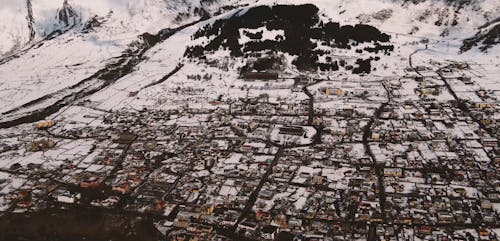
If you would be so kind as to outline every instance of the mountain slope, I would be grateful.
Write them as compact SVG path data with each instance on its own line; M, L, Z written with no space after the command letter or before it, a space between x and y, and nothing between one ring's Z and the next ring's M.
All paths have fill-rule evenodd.
M196 10L199 14L186 14L190 11L194 12L196 8L190 5L175 5L168 7L173 2L155 1L134 1L125 6L120 6L128 11L111 11L104 6L91 6L100 10L91 12L105 15L93 15L85 24L84 21L91 15L89 11L85 13L83 5L76 6L62 5L62 9L57 10L58 14L53 16L49 22L43 22L40 14L34 19L39 19L38 27L44 31L37 31L38 37L46 35L42 40L35 42L0 61L0 73L5 79L0 83L1 89L0 98L3 105L1 112L9 111L50 94L56 93L65 88L76 84L102 69L109 63L118 60L134 41L141 39L137 37L147 31L154 33L164 29L200 19L201 10ZM199 7L203 6L207 13L219 11L219 3L209 4L200 2ZM189 11L181 17L177 15L183 11ZM76 17L71 20L67 17ZM33 9L37 9L35 3ZM72 31L66 32L68 28Z
M105 85L96 92L92 90L89 99L101 104L103 108L120 108L128 105L140 108L146 105L152 108L162 94L155 89L166 87L175 89L181 85L196 85L183 77L201 71L198 65L205 62L198 57L190 54L194 46L203 46L203 54L212 55L212 59L226 59L226 73L213 72L222 75L237 76L245 66L244 59L225 50L229 49L229 40L238 42L239 51L253 44L253 49L259 41L247 41L261 34L277 37L276 32L301 28L302 23L293 22L289 29L278 29L274 32L261 28L264 21L273 20L272 16L261 20L255 30L248 27L245 33L237 33L229 38L219 38L214 44L214 34L200 36L200 30L210 26L217 26L217 22L226 24L238 18L242 21L255 21L254 17L244 16L258 6L274 6L275 0L261 0L250 4L245 1L201 1L190 2L179 0L173 1L153 0L129 1L120 5L108 0L95 3L83 1L56 1L40 0L33 3L34 20L37 27L35 41L19 51L0 62L0 75L5 78L0 84L0 96L2 119L8 121L45 108L59 102L78 90L72 87L105 69L111 64L128 59L127 53L136 51L135 40L148 45L141 36L160 36L163 29L168 29L217 14L222 14L178 32L165 41L153 46L148 46L143 58L134 63L129 70L111 83L101 78ZM371 51L381 47L381 42L376 39L361 41L352 36L346 39L345 43L357 42L358 48L348 47L322 49L327 39L338 45L343 42L337 37L330 39L317 38L307 51L296 51L286 46L303 46L304 42L279 45L274 50L282 54L287 71L308 70L313 71L319 67L320 72L326 73L336 70L342 59L349 65L349 69L340 68L340 73L347 74L354 72L382 75L391 75L404 68L409 54L427 45L441 54L455 59L467 31L471 37L477 29L493 16L493 12L499 8L493 0L479 1L469 5L451 5L444 1L405 2L384 0L377 0L377 4L366 4L366 0L335 1L313 0L318 19L310 23L309 29L318 29L321 24L337 23L341 26L364 26L375 33L388 35L394 51L378 54ZM213 81L206 97L216 97L231 84ZM281 0L279 4L307 4L312 1L300 0ZM490 61L498 52L494 46L488 55L483 56L484 61ZM477 51L471 51L458 58L465 60L474 59ZM144 102L129 96L131 92L152 100ZM24 20L19 22L20 29L27 29L28 23ZM310 56L311 52L322 53L334 57L318 56ZM220 26L211 30L216 32L230 30ZM22 40L29 41L28 30ZM172 73L180 65L185 66ZM454 17L457 10L461 13ZM176 81L164 81L169 78ZM23 9L18 9L21 16Z

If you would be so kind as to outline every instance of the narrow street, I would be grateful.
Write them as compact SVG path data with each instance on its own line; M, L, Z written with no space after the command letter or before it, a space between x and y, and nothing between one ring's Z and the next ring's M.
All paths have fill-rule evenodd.
M474 116L472 115L470 110L466 103L461 99L459 98L443 74L442 71L443 68L439 68L436 72L441 79L444 83L448 91L454 98L457 104L457 106L462 112L470 117L475 122L480 126L482 130L483 130L491 136L495 136L496 135L479 120Z
M257 200L257 198L264 184L268 181L268 177L272 174L273 170L273 169L277 164L283 153L284 149L284 147L280 147L275 155L274 159L273 159L272 163L269 164L269 166L263 176L262 176L258 185L249 197L249 199L244 209L243 210L241 215L235 225L234 228L243 221L243 219L249 215L250 215L252 208Z
M309 104L308 121L308 125L312 125L314 120L314 97L308 89L308 85L305 85L302 89L304 92L309 98L308 102Z

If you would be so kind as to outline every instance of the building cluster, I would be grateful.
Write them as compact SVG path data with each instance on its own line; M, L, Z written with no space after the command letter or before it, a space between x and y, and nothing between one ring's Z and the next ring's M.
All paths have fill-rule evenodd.
M499 105L494 92L482 87L478 80L470 78L462 65L451 65L435 70L424 65L408 70L407 75L375 79L364 77L318 79L301 76L284 80L273 74L246 73L244 86L234 86L248 94L238 98L222 97L210 101L208 105L161 110L154 109L106 111L94 109L88 102L72 107L58 119L23 126L18 136L2 135L0 146L0 211L5 212L32 212L49 208L99 209L105 211L119 210L128 215L146 217L154 221L159 232L168 240L455 240L498 240L500 233L499 219L500 205L500 147L498 141ZM251 87L250 83L266 82L263 88ZM288 95L271 95L285 90Z

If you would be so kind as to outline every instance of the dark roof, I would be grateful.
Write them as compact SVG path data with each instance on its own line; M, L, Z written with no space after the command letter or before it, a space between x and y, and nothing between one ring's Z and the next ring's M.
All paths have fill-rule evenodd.
M279 133L282 134L295 135L299 135L299 136L303 135L305 131L304 130L302 127L298 126L287 126L285 127L280 127L279 129Z
M295 237L296 236L292 233L284 231L283 231L279 233L275 240L276 241L293 241Z
M244 73L243 75L245 79L261 79L265 80L272 79L277 79L278 77L278 73L268 72L246 72L248 73Z
M275 226L269 225L267 225L263 227L261 231L263 232L261 233L269 233L271 234L277 231L277 227Z

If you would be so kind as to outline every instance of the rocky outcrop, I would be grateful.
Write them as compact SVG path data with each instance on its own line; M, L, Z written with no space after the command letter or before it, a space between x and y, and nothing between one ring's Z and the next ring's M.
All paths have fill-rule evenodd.
M75 25L80 22L81 19L77 13L68 2L69 1L65 0L61 9L60 8L57 12L56 18L61 25L65 27L71 27Z

